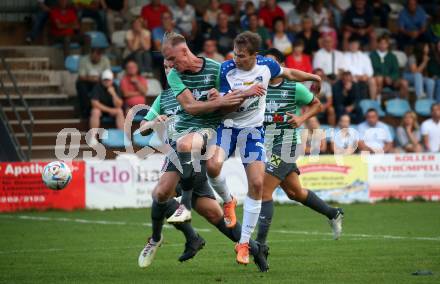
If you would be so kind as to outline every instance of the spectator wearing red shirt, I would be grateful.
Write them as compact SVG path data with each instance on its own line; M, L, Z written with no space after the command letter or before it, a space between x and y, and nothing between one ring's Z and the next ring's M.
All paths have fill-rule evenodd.
M304 49L304 42L301 40L297 40L292 44L293 50L292 54L286 57L286 67L300 70L309 73L313 72L312 71L312 66L311 59L309 55L303 53Z
M161 0L152 0L151 3L144 6L141 11L141 17L144 18L146 23L148 23L147 27L149 30L153 30L154 28L162 26L161 25L161 15L165 12L169 12L169 9L167 5L161 4Z
M137 64L135 60L130 60L126 62L125 70L125 74L121 81L120 86L123 95L126 112L132 107L139 104L145 104L145 96L147 92L147 80L139 74L139 69Z
M50 31L51 37L54 42L59 42L63 43L65 57L68 53L69 47L71 41L77 42L80 41L77 32L79 29L79 23L78 18L76 12L74 8L68 5L69 0L58 0L58 5L50 9L49 15L50 23Z
M276 4L276 0L267 0L266 6L265 6L260 9L259 16L263 21L264 22L264 26L271 30L272 30L273 22L276 18L281 18L285 19L285 14L281 8Z

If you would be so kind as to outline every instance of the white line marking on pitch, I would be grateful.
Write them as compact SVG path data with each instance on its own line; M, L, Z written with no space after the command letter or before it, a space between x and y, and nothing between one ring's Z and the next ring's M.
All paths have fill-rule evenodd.
M86 219L70 218L63 218L41 217L32 216L24 215L0 215L0 218L9 219L44 221L73 222L75 223L90 224L113 225L124 225L141 226L145 226L152 227L151 223L139 223L119 221L95 220ZM403 240L433 241L440 241L440 237L406 236L384 235L356 234L349 234L343 233L343 237L348 237L368 239L380 239ZM271 230L271 232L285 234L309 235L324 236L332 236L332 233L328 233L312 231L284 230ZM204 228L194 228L201 232L212 232L212 229ZM169 229L174 227L169 225L164 225L164 227Z

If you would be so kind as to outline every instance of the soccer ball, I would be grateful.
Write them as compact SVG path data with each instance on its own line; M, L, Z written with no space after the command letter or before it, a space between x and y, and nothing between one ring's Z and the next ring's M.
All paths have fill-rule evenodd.
M42 179L45 185L50 189L56 190L60 190L64 188L68 185L72 178L71 170L66 163L59 161L55 161L48 164L44 167L42 175Z

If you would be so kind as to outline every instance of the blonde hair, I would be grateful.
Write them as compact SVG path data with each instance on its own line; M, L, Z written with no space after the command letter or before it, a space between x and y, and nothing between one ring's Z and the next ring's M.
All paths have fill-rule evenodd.
M405 127L404 122L404 118L408 115L413 119L413 123L411 127L416 130L419 129L418 118L417 114L413 111L409 111L404 114L404 115L400 125L403 127Z

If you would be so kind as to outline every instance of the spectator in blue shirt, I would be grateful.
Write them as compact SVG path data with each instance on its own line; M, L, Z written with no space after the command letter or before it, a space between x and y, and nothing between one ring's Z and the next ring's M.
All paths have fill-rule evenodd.
M417 0L408 0L405 9L403 9L399 15L398 23L399 25L399 33L398 40L399 48L403 49L407 46L414 45L418 42L425 42L426 38L425 31L426 33L427 23L428 17L424 9L418 4Z

